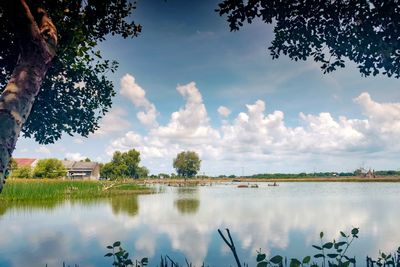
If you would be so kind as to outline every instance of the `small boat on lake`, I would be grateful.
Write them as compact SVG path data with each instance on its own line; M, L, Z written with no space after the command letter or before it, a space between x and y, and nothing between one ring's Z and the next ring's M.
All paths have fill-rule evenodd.
M279 183L278 185L275 181L273 184L268 184L268 186L279 186Z
M250 186L245 184L241 184L236 187L241 188L247 188Z
M253 184L249 187L254 188L258 188L259 187L258 184Z

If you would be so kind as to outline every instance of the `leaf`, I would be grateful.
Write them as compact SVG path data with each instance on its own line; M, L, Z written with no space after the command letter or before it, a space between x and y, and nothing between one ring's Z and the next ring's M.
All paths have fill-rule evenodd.
M333 247L333 243L332 242L328 242L324 244L323 247L323 248L330 249Z
M111 246L107 246L107 249L113 249L113 247Z
M142 264L146 264L147 266L148 262L148 258L146 257L144 258L142 258L141 262Z
M105 257L110 257L114 254L112 253L108 253L103 256Z
M317 254L313 256L316 258L322 258L326 257L322 254Z
M114 241L113 247L117 247L121 245L121 242L120 241L116 241L115 243Z
M358 234L359 233L359 229L357 228L353 228L351 232L352 235L354 236Z
M348 243L346 242L342 242L344 241L340 242L339 242L335 244L339 247L344 245Z
M258 262L262 261L266 258L266 254L258 254L256 260Z
M356 263L356 262L355 258L349 258L348 261L354 264Z
M270 259L271 262L275 264L279 264L282 263L283 259L283 257L279 255L277 255L273 257Z
M322 239L324 235L324 233L322 232L320 232L320 238Z
M133 263L131 259L126 259L128 260L125 260L124 264L127 265L133 265Z
M302 263L305 264L309 263L311 259L311 257L310 256L306 256L305 258L304 256Z
M347 237L345 233L341 231L340 232L341 236L345 238Z
M312 245L313 247L319 250L324 250L320 247L315 245Z
M301 264L302 263L298 260L294 258L292 258L290 262L290 267L299 267Z
M257 265L257 267L267 267L268 265L268 263L266 262L259 262Z
M336 253L330 253L332 254L328 254L326 255L330 258L335 258L340 255Z

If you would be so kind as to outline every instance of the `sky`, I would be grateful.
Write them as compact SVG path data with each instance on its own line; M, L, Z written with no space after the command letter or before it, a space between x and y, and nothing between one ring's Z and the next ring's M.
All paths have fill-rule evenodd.
M100 122L100 129L86 138L79 136L65 136L54 144L44 146L37 144L33 139L19 138L13 157L49 158L78 160L88 157L94 161L109 162L114 151L138 150L141 154L141 164L149 169L151 174L173 173L172 162L177 153L187 150L196 151L202 160L200 174L211 175L250 175L258 173L335 171L340 172L351 172L360 167L378 170L400 170L399 160L400 144L397 140L400 134L400 80L381 76L362 78L355 64L347 61L346 68L324 75L319 66L311 60L295 62L284 56L273 61L267 49L273 37L273 27L259 21L246 25L239 32L230 32L227 22L214 11L219 1L149 0L139 0L133 16L134 21L143 25L143 31L139 37L127 40L117 37L109 37L100 47L104 58L114 59L119 62L119 70L107 76L114 84L117 95L113 100L113 108Z

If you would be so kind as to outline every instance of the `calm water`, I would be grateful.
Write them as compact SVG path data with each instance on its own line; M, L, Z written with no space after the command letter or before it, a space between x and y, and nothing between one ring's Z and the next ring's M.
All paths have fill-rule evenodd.
M399 221L400 183L281 183L279 187L268 187L265 183L259 188L238 188L234 185L217 185L193 188L178 188L166 187L164 193L82 202L43 203L19 204L0 208L0 266L61 266L63 261L69 264L78 264L82 266L111 266L111 260L102 256L108 251L104 248L114 241L121 240L124 247L136 258L148 256L151 266L158 265L160 254L166 254L183 264L186 257L197 266L204 262L212 266L225 266L234 265L234 261L228 249L218 235L217 229L230 228L241 259L254 266L256 251L260 248L271 255L280 254L297 257L316 254L311 244L318 244L319 231L324 231L328 239L339 238L339 230L349 231L353 226L360 227L360 236L348 253L356 256L360 266L364 265L364 255L376 256L379 250L394 251L400 244Z

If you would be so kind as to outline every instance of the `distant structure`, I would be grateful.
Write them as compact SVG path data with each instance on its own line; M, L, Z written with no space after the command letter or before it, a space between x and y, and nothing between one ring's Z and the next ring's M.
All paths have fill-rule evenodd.
M100 176L100 167L98 163L96 162L85 162L77 161L63 160L62 162L67 171L67 175L66 178L69 179L93 180L99 180Z
M36 165L38 161L38 159L32 158L14 158L14 159L16 163L18 168L25 167L29 167L34 168Z
M376 178L375 171L370 169L369 168L368 172L364 173L363 176L363 177L368 178Z

